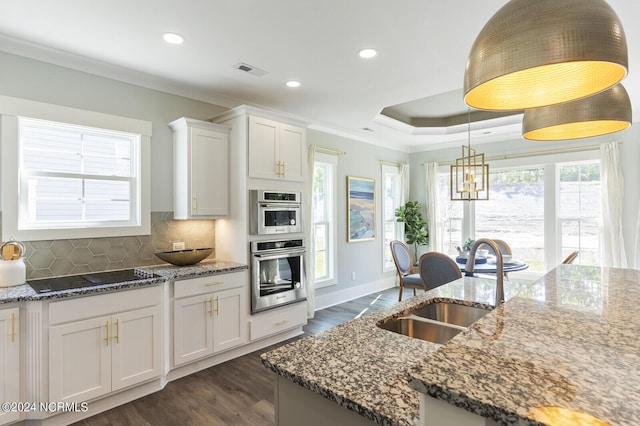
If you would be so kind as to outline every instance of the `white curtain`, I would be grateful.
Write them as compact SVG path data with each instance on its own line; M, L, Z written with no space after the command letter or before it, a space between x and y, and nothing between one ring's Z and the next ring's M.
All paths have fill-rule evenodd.
M313 248L315 247L313 235L313 182L315 159L315 145L308 145L307 161L307 173L305 183L305 189L304 206L306 226L305 228L306 240L306 252L305 257L306 271L307 315L310 319L314 317L315 309L315 263L312 258Z
M602 238L602 266L627 268L627 261L624 246L624 242L622 226L622 215L624 183L619 159L618 146L617 141L600 145L601 168L602 216L603 221Z
M410 192L410 188L409 184L410 180L410 168L409 164L405 163L400 163L400 187L401 185L400 192L400 204L401 206L405 204L409 201Z
M439 193L439 183L438 162L432 162L430 163L425 163L424 166L426 177L426 211L429 235L429 247L431 251L439 251L442 239L440 234L439 219L438 195Z

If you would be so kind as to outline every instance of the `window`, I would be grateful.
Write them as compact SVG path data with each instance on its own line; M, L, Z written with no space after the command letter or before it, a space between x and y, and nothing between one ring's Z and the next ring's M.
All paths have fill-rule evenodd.
M383 218L382 216L384 235L383 242L383 271L395 270L395 266L390 248L390 243L392 240L401 239L402 228L395 218L395 210L400 206L401 184L401 179L399 167L382 164L382 171L382 206Z
M449 254L456 254L455 248L467 238L489 238L502 239L509 244L517 258L530 264L527 272L542 273L556 266L572 251L579 250L580 256L576 264L599 265L600 187L600 167L596 152L571 153L577 159L567 162L566 154L544 159L544 164L531 165L537 160L533 158L526 159L497 161L491 165L489 180L489 200L472 202L449 201L449 169L441 168L439 204L441 219L440 227L444 238L439 250Z
M561 257L564 258L575 250L579 250L579 258L573 262L585 265L599 265L599 232L601 213L600 166L599 161L592 161L578 164L559 164L559 199L558 232L561 237L560 245L561 249Z
M2 234L24 241L139 235L148 235L150 231L150 145L151 123L138 120L0 96L0 105L5 113L2 117Z
M24 118L19 118L20 144L20 169L19 229L56 229L74 227L96 227L136 225L138 216L137 189L139 170L138 162L140 147L139 135Z
M313 218L313 232L314 244L312 258L314 262L315 282L316 288L336 284L336 246L337 242L336 233L336 179L337 159L335 155L316 153L315 158L313 181L313 198L312 202Z
M545 272L545 268L544 183L545 167L537 167L495 170L490 170L489 179L489 200L475 202L475 238L486 237L506 241L519 259L529 264L528 272Z
M442 233L442 238L440 241L440 247L436 249L444 253L456 254L456 247L461 245L463 230L463 218L464 220L463 209L464 203L459 201L451 201L450 196L450 183L449 173L440 173L438 202L440 226Z

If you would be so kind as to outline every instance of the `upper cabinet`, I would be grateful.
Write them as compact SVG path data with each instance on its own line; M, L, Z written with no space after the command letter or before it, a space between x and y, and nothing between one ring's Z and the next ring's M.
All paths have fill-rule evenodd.
M174 219L207 219L227 216L229 212L229 127L204 121L195 120L187 118L181 118L169 123L174 132Z
M305 129L287 124L256 116L249 116L249 133L248 138L249 148L248 177L304 182Z

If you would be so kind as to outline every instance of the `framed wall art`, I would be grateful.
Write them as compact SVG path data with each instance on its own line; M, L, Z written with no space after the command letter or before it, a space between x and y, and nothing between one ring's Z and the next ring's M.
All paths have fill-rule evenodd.
M347 185L348 231L347 242L356 242L374 240L376 237L376 213L375 208L376 204L375 191L375 179L347 176Z

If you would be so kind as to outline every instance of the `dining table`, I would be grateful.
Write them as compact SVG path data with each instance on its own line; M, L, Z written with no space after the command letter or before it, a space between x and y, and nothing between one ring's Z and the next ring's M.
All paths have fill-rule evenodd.
M495 256L489 256L486 258L480 258L480 260L476 259L473 272L481 274L488 273L497 273L497 268ZM512 259L508 262L503 262L503 272L513 272L527 269L529 265L522 261L516 259ZM466 259L462 260L459 256L451 256L460 268L461 272L465 273L466 263Z

